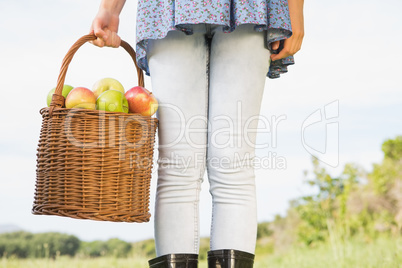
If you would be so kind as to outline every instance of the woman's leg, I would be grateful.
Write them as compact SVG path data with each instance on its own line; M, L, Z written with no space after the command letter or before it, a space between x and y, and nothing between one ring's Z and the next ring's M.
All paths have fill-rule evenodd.
M183 32L174 31L169 33L166 38L151 42L148 55L153 91L159 102L159 109L157 114L159 121L158 135L159 139L158 180L155 213L155 235L157 256L175 253L198 253L199 243L199 217L198 213L199 195L202 180L205 170L205 158L207 138L207 107L208 103L207 72L208 48L203 34L197 32L190 36L186 36Z
M208 135L207 166L211 193L213 200L213 215L211 231L211 250L224 249L232 249L254 253L256 240L257 224L254 169L252 165L258 118L266 77L268 71L270 53L264 46L264 33L253 31L253 25L242 25L233 32L229 34L221 32L218 27L212 39L210 60L209 121L210 127Z

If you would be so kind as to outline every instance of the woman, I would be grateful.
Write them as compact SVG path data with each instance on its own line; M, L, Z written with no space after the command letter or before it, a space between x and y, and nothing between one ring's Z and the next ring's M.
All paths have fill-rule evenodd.
M139 65L151 78L153 91L160 104L157 115L159 120L159 139L158 180L155 213L155 237L157 258L149 261L151 267L197 267L199 244L199 194L204 173L207 171L213 203L210 250L208 254L208 267L238 267L247 268L253 266L257 227L255 184L253 161L256 135L249 129L256 129L266 77L275 78L287 71L286 66L293 63L292 56L300 49L304 33L303 10L303 0L234 0L204 1L139 0L137 10L137 60ZM93 22L91 30L98 38L93 43L98 46L118 47L121 41L118 35L119 15L126 0L102 0L98 13Z

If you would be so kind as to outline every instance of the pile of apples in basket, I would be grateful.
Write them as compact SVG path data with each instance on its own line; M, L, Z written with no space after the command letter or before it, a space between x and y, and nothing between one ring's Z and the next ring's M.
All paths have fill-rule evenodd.
M132 88L126 92L121 83L115 79L111 78L102 78L93 85L92 90L85 87L73 87L69 85L63 85L62 95L65 97L65 108L71 109L72 108L98 110L113 112L134 113L138 113L144 116L152 116L158 108L158 102L152 93L143 87L137 86ZM55 91L55 87L48 93L47 100L47 105L50 106L52 96Z

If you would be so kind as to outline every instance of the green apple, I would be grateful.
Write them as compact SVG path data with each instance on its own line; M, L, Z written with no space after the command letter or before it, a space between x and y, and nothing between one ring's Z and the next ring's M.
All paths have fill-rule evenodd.
M124 95L125 91L124 88L120 82L115 79L111 78L104 78L99 80L93 85L92 90L94 93L96 98L97 98L104 92L111 89L119 91L123 93Z
M93 111L96 107L96 99L93 93L90 89L83 87L76 87L69 93L66 99L65 104L66 108L70 109L71 108L89 109L93 109Z
M62 94L64 98L67 98L67 96L69 93L73 88L72 86L68 85L64 85L62 90ZM50 107L51 99L52 101L52 96L54 93L56 89L57 88L53 88L52 91L51 89L47 96L47 106Z
M128 102L126 98L122 92L115 90L111 89L104 92L97 98L96 102L96 106L97 110L100 110L112 112L121 112L128 113L129 109Z

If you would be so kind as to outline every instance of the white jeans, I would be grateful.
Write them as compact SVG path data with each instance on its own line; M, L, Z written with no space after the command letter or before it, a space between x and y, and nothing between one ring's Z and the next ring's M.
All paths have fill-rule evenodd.
M194 25L194 34L188 36L178 31L170 31L165 39L151 41L148 51L148 59L153 91L160 105L157 115L159 120L159 162L155 214L155 235L157 256L175 253L198 253L199 245L199 194L205 170L207 170L213 204L213 210L211 232L211 250L222 249L233 249L254 253L256 240L257 223L254 169L252 163L258 118L265 81L269 66L270 51L265 48L265 32L255 32L252 25L242 25L230 34L222 32L221 27L203 24Z

